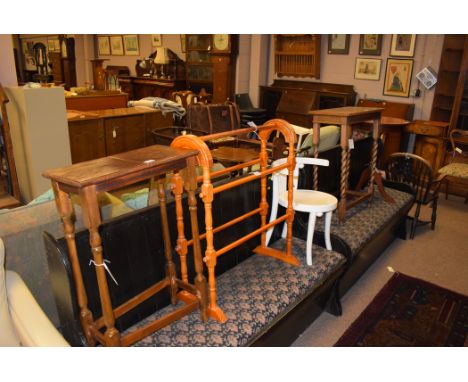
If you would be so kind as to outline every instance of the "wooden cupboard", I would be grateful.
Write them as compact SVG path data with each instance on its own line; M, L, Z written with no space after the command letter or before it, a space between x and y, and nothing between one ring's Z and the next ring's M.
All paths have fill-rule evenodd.
M72 163L76 163L88 160L95 159L143 147L153 145L152 130L158 128L173 126L172 112L164 115L158 110L152 110L136 107L134 108L125 108L78 113L73 113L68 117L69 135Z
M405 132L409 133L416 134L414 153L426 159L431 165L434 175L436 175L439 168L443 166L445 153L445 139L447 135L449 124L448 122L426 121L416 120L405 127Z

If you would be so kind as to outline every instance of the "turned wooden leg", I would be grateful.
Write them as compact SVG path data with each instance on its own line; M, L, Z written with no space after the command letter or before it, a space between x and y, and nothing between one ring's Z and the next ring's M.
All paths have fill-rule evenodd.
M371 161L369 167L370 175L370 179L368 187L368 191L371 195L370 201L372 198L374 187L374 181L377 169L376 167L377 161L377 153L378 145L377 140L378 138L375 134L373 137L373 143L371 153Z
M157 179L158 187L158 194L160 211L161 221L161 225L163 237L164 245L164 251L166 262L165 268L166 274L166 278L169 280L170 288L171 303L175 305L177 302L177 291L178 289L176 279L176 270L175 265L172 258L171 243L168 221L167 214L166 202L165 183L165 177L161 177Z
M204 202L205 210L206 247L205 256L204 260L206 263L208 270L208 274L209 296L210 298L208 311L209 315L218 321L225 322L227 318L221 308L217 306L216 299L216 283L215 276L216 256L216 252L214 248L213 237L212 200L213 202L213 187L210 178L210 169L203 167L203 174L202 197Z
M320 124L314 121L313 126L313 136L314 154L314 158L318 158L318 150L320 138ZM314 190L318 190L318 166L314 165L313 168L313 184Z
M172 183L172 190L175 198L176 214L177 227L178 235L176 249L180 257L181 271L181 278L183 282L188 283L187 269L187 265L186 256L188 251L187 246L187 241L185 237L184 230L183 210L182 201L183 183L181 175L177 172L173 174Z
M74 211L70 200L68 194L59 189L57 182L53 181L52 186L55 195L55 199L58 211L61 217L72 269L73 276L75 284L78 304L80 310L79 319L85 335L87 343L91 346L95 345L96 341L92 333L94 319L92 314L87 305L88 301L80 266L78 258L75 240Z
M80 192L83 208L83 215L85 224L89 231L90 235L90 244L94 261L99 291L100 300L103 314L103 318L106 329L104 336L105 346L121 346L120 333L115 327L115 318L110 297L106 276L106 272L103 259L103 250L101 244L101 238L98 229L101 223L100 211L97 201L97 194L95 185L83 188Z
M195 193L197 186L196 180L195 163L194 159L190 158L188 161L188 167L183 171L184 179L184 185L188 195L188 202L191 221L193 244L194 262L196 274L195 279L195 286L199 293L200 309L200 315L202 320L205 321L208 319L208 294L206 278L203 274L203 264L201 246L200 242L197 212L197 202Z
M342 156L341 161L341 170L340 193L340 199L338 209L338 216L340 220L344 219L346 211L346 194L348 185L349 169L349 151L347 147L343 147L341 155Z

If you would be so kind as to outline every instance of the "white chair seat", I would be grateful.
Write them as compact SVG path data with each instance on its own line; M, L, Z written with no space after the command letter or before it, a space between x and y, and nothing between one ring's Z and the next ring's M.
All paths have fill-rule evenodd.
M294 190L293 199L293 207L295 211L308 212L323 213L336 210L338 201L336 197L330 194L324 192L311 190L298 189ZM286 208L288 205L288 192L284 191L279 197L279 204Z

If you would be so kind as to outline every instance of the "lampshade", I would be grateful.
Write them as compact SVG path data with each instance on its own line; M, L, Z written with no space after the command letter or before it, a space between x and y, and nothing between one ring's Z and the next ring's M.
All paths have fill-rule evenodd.
M156 50L156 56L154 62L156 64L169 64L168 49L163 47L158 47Z

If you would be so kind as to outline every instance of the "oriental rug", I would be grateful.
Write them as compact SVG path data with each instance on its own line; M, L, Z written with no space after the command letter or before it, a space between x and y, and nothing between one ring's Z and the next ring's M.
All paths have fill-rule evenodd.
M395 347L412 346L427 346L431 347L452 346L468 346L468 297L422 280L396 272L368 306L337 342L334 346L391 346Z

